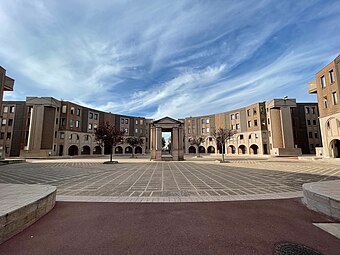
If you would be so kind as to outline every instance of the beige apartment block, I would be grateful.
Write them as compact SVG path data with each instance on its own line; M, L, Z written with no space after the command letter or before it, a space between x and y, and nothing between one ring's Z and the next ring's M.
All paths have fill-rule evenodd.
M2 118L3 114L2 110L3 108L2 106L3 102L3 97L4 91L13 91L14 83L14 79L11 78L6 75L6 70L2 67L0 65L0 121L2 124L3 120ZM2 159L5 157L6 151L8 156L9 153L8 152L9 148L8 150L9 147L0 142L0 159Z
M340 55L335 58L335 59L316 74L315 80L308 83L308 90L310 94L317 94L320 116L319 120L321 133L323 144L322 148L317 148L317 155L327 158L340 158L340 106L339 102L340 82Z
M185 141L185 153L221 153L222 149L221 145L217 143L212 135L212 131L221 127L233 130L235 134L228 142L223 150L226 154L245 155L262 155L285 156L296 156L302 153L306 154L315 153L315 147L321 143L321 138L320 131L317 126L317 122L318 112L316 103L302 103L296 104L296 99L274 99L269 101L256 103L245 107L222 113L195 117L189 117L184 119ZM195 136L204 136L204 141L199 147L190 144L189 139Z

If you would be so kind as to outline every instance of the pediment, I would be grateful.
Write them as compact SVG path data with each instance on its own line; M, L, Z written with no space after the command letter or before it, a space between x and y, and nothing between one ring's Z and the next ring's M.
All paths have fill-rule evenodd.
M158 124L165 125L163 124L170 125L180 125L183 123L175 119L169 117L165 117L158 120L156 120L152 123L154 124Z

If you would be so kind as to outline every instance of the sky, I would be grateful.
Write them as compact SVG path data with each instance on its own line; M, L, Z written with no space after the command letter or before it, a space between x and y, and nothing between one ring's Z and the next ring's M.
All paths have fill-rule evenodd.
M316 95L308 95L307 83L315 78L314 74L340 54L340 1L316 0L288 0L284 1L268 0L247 1L217 0L212 1L160 0L141 0L127 1L101 0L97 1L83 0L53 1L0 0L0 63L7 71L7 75L15 79L14 92L5 92L5 100L25 100L26 96L46 96L70 101L86 106L113 113L147 117L156 119L166 116L177 118L217 113L234 109L258 102L286 96L296 99L300 102L316 101Z

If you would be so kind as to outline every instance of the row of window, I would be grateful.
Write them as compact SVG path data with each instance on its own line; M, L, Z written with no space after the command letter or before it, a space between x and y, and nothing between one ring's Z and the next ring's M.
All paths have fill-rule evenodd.
M308 107L305 107L305 113L308 114L313 113L311 114L316 114L316 110L315 107L310 107L312 108Z
M210 128L209 127L207 128L203 128L201 129L202 133L202 134L207 133L211 132L210 131ZM189 127L188 129L188 134L190 134L191 133L191 129ZM195 132L195 128L192 128L192 133L196 133Z
M313 120L312 121L313 125L317 125L317 121L315 119ZM307 120L307 124L310 125L311 125L311 120Z
M127 119L121 118L121 124L128 124L129 123L129 119Z
M1 125L3 126L7 125L7 119L2 119ZM13 124L13 119L8 119L8 126L12 126Z
M140 135L141 134L143 133L143 129L141 127L139 131L140 131ZM138 128L136 128L135 131L136 134L138 134Z
M257 115L257 111L256 108L253 108L252 111L253 115ZM247 116L251 116L251 111L249 108L247 111Z
M15 106L9 106L11 107L5 106L3 108L3 113L9 113L7 112L14 113L15 111Z
M99 120L98 119L98 114L95 113L95 114L91 112L89 112L89 119Z
M333 105L337 105L338 103L338 99L337 92L333 92L332 95L332 103ZM325 109L327 109L329 107L328 100L327 96L326 95L323 99L323 104Z
M141 124L139 125L143 125L143 119L140 119L139 123ZM136 118L135 123L137 126L138 124L138 120Z
M329 78L329 80L331 84L335 82L335 75L333 69L328 72ZM320 77L320 81L321 85L322 88L326 88L326 78L324 75Z
M314 138L319 138L319 135L316 131L314 134ZM313 132L309 132L309 138L313 138Z
M6 135L6 139L11 139L11 132L7 132ZM0 134L0 139L5 139L5 134L6 133L2 132Z
M230 116L231 120L238 119L239 119L239 113L235 113L237 114L231 114Z

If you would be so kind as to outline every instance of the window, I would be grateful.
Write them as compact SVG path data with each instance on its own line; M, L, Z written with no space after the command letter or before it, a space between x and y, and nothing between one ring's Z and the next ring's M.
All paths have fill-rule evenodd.
M231 120L234 120L235 119L235 115L233 114L231 114Z
M315 138L318 138L319 137L317 131L314 135Z
M92 124L89 124L88 127L89 130L92 130Z
M239 130L240 128L240 124L236 124L236 129Z
M260 108L260 113L263 114L264 112L264 107L262 105Z
M97 120L98 120L98 114L94 114L94 119Z
M313 136L312 132L309 132L309 138L313 138Z
M320 80L321 82L321 87L324 88L326 87L326 83L325 76L321 76Z
M192 128L192 133L195 133L195 128Z
M11 132L8 132L6 138L7 139L11 139Z
M85 141L88 141L89 139L89 135L85 135Z
M136 128L135 131L135 133L138 133L138 128Z
M72 118L70 121L70 128L73 128L74 124L74 120Z
M143 120L141 118L140 123L140 125L143 125Z
M315 114L315 107L312 107L312 113Z
M55 131L54 137L57 138L57 131Z
M74 113L75 108L73 107L71 107L70 110L70 114L73 115Z
M247 112L247 116L248 116L252 115L250 114L250 110L248 108Z
M332 96L333 105L337 105L338 101L337 97L337 93L335 91L334 93L333 91Z
M209 122L209 118L208 119L207 117L206 122L208 125L210 121Z
M310 113L310 108L309 107L305 107L305 111L307 115L308 114Z
M210 128L206 128L206 132L209 133L210 132Z
M248 137L248 139L251 139L251 133Z
M270 125L270 121L269 117L267 121L268 125Z
M201 119L201 123L204 124L205 123L205 119Z
M195 120L192 120L192 125L196 124L195 123Z
M256 108L253 108L253 115L256 115L257 113L257 112Z
M0 135L0 139L4 139L4 132L1 132Z
M10 108L10 112L13 113L15 112L15 106L11 106Z
M97 128L97 124L93 124L95 125L93 127L95 131Z
M79 108L77 108L76 113L77 116L80 116L80 112L81 112Z
M8 122L8 126L12 126L13 124L13 119L9 119Z
M56 120L55 124L58 125L58 120L60 119L56 118Z
M91 111L89 114L89 119L93 119L93 113Z
M62 119L62 126L66 126L66 118L62 118L61 121Z
M125 119L125 124L128 124L128 119Z
M138 120L135 120L135 124L138 125Z
M313 125L317 125L317 124L316 120L313 120Z
M235 130L235 125L231 125L231 129L234 130Z
M189 127L188 130L188 134L190 134L191 129Z
M60 134L60 139L64 139L65 135L64 131L63 133L62 131Z
M330 82L332 83L336 82L335 81L334 71L332 70L330 70L329 73Z
M79 128L80 123L77 119L76 122L76 127Z
M309 120L307 120L307 124L310 125L311 125L311 121Z
M240 135L240 140L243 140L244 138L243 134Z
M8 111L8 106L4 106L3 111L5 113L9 112Z
M235 115L236 119L239 119L239 113L238 113Z
M3 126L7 124L7 119L2 119L2 124Z
M248 121L248 127L252 127L252 122L250 121Z
M143 132L143 129L141 127L140 129L140 134L144 133Z
M67 107L68 106L64 105L62 107L62 113L66 113L67 111Z
M127 135L128 133L128 128L125 128L124 131Z
M328 108L328 102L327 97L325 97L323 98L324 108Z
M202 128L202 133L205 133L205 128Z
M254 126L258 126L257 120L254 120Z

